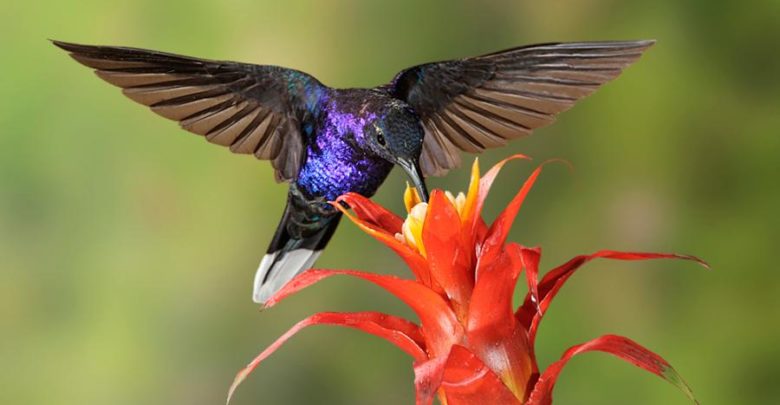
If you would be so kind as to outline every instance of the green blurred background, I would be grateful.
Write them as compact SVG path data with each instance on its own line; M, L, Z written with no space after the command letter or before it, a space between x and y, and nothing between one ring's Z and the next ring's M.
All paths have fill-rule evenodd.
M685 262L593 263L564 289L539 333L538 358L544 367L570 346L605 333L626 334L666 357L681 372L704 404L775 404L780 397L780 279L775 266L779 233L780 115L780 1L591 1L387 2L134 1L118 5L93 0L77 2L5 2L0 13L0 391L1 404L220 404L236 371L297 320L319 310L378 310L413 317L409 310L376 287L338 277L311 288L264 313L250 301L251 279L281 212L287 189L273 182L270 165L214 147L130 101L45 40L51 38L77 42L136 46L212 58L283 65L304 70L335 87L373 86L389 80L400 69L423 62L474 55L527 43L572 40L657 38L658 44L624 75L561 117L557 124L481 158L484 168L510 153L525 152L540 161L557 156L573 162L575 173L554 165L542 175L511 235L515 241L544 247L546 269L574 255L603 248L679 252L700 255L713 265L711 273ZM234 404L405 404L413 400L411 359L382 340L353 331L319 326L299 334L261 366L238 391ZM559 404L686 404L685 398L670 385L607 355L588 354L571 362L554 393ZM399 259L345 221L318 265L406 274ZM488 203L487 216L494 216L533 166L517 162L504 172ZM375 199L400 213L403 176L394 172ZM467 173L461 169L431 185L456 190L465 188Z

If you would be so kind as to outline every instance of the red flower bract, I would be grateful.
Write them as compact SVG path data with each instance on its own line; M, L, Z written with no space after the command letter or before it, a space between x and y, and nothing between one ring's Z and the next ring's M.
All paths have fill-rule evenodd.
M562 368L573 356L590 350L609 353L661 377L675 385L694 401L691 391L674 369L658 355L625 337L606 335L573 347L541 373L535 360L534 346L537 329L552 300L569 277L584 264L592 259L639 260L666 258L693 260L707 266L700 258L670 254L604 251L578 256L546 273L542 279L538 279L541 250L506 242L509 229L543 167L535 169L516 195L489 227L480 216L484 201L496 176L507 161L526 157L518 154L502 161L481 177L475 160L467 196L455 197L435 189L426 208L408 189L405 199L411 215L406 221L357 193L343 195L334 205L363 230L395 251L406 263L414 275L414 280L350 270L310 270L301 274L269 300L266 306L273 306L286 297L327 277L341 275L359 278L383 288L407 304L419 317L420 325L394 316L371 312L316 314L298 323L258 356L238 374L229 392L228 401L237 387L257 365L300 329L310 325L325 324L354 328L380 337L397 346L414 359L416 404L429 404L437 394L442 404L513 404L542 405L551 403L553 387ZM515 286L523 270L529 291L522 305L514 310L512 300ZM351 214L341 203L351 206ZM412 217L421 213L425 218Z

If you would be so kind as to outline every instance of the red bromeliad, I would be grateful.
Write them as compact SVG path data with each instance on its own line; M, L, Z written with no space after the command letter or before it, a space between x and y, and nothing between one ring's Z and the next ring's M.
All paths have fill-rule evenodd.
M552 403L552 391L561 369L575 355L590 351L600 351L612 354L669 381L695 401L689 388L676 371L664 359L625 337L606 335L573 347L541 373L535 360L534 343L538 326L552 300L569 277L586 262L596 258L631 260L670 258L692 260L707 265L696 257L672 254L603 251L576 257L551 270L538 281L538 267L541 250L506 242L508 232L525 198L543 168L536 169L503 211L489 227L481 217L483 203L498 172L507 161L525 156L516 155L497 164L482 178L475 160L467 194L455 197L438 189L432 192L429 204L421 203L413 190L407 189L404 198L409 214L406 221L357 193L342 195L334 205L363 230L395 251L407 264L415 276L414 280L350 270L310 270L298 276L266 304L271 306L304 288L332 275L346 275L366 280L383 288L411 307L420 319L420 325L395 316L373 312L339 313L318 313L298 323L258 356L238 374L230 390L229 399L235 389L262 361L299 330L310 325L327 324L354 328L381 337L413 357L417 404L430 404L437 394L442 404L512 404L543 405ZM524 270L529 290L522 305L515 310L512 302L514 287ZM345 203L352 209L351 213L340 203Z

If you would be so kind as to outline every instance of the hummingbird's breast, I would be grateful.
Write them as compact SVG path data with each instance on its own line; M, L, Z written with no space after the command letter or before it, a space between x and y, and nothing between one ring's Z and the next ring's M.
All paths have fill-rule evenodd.
M392 169L393 164L369 152L361 146L361 142L365 142L363 134L364 125L377 118L369 109L352 98L344 100L335 99L324 103L324 110L318 123L311 134L307 148L306 159L299 173L297 181L298 188L313 198L322 197L331 201L348 192L355 192L368 197L373 195Z

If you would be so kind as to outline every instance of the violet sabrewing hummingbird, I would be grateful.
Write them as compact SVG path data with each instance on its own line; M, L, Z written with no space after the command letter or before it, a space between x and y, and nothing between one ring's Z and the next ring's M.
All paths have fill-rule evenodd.
M333 234L342 215L328 203L348 191L371 197L396 164L406 172L423 201L428 197L424 179L428 176L441 176L461 164L460 151L475 153L499 146L553 122L556 115L620 74L622 70L637 60L655 41L618 41L540 44L515 48L476 57L421 64L401 71L389 83L373 88L332 89L306 73L282 67L202 59L136 48L82 45L52 41L79 62L95 70L100 78L123 89L124 94L212 143L227 146L233 152L271 161L277 180L290 183L284 214L255 275L253 301L263 304L296 275L311 267Z

